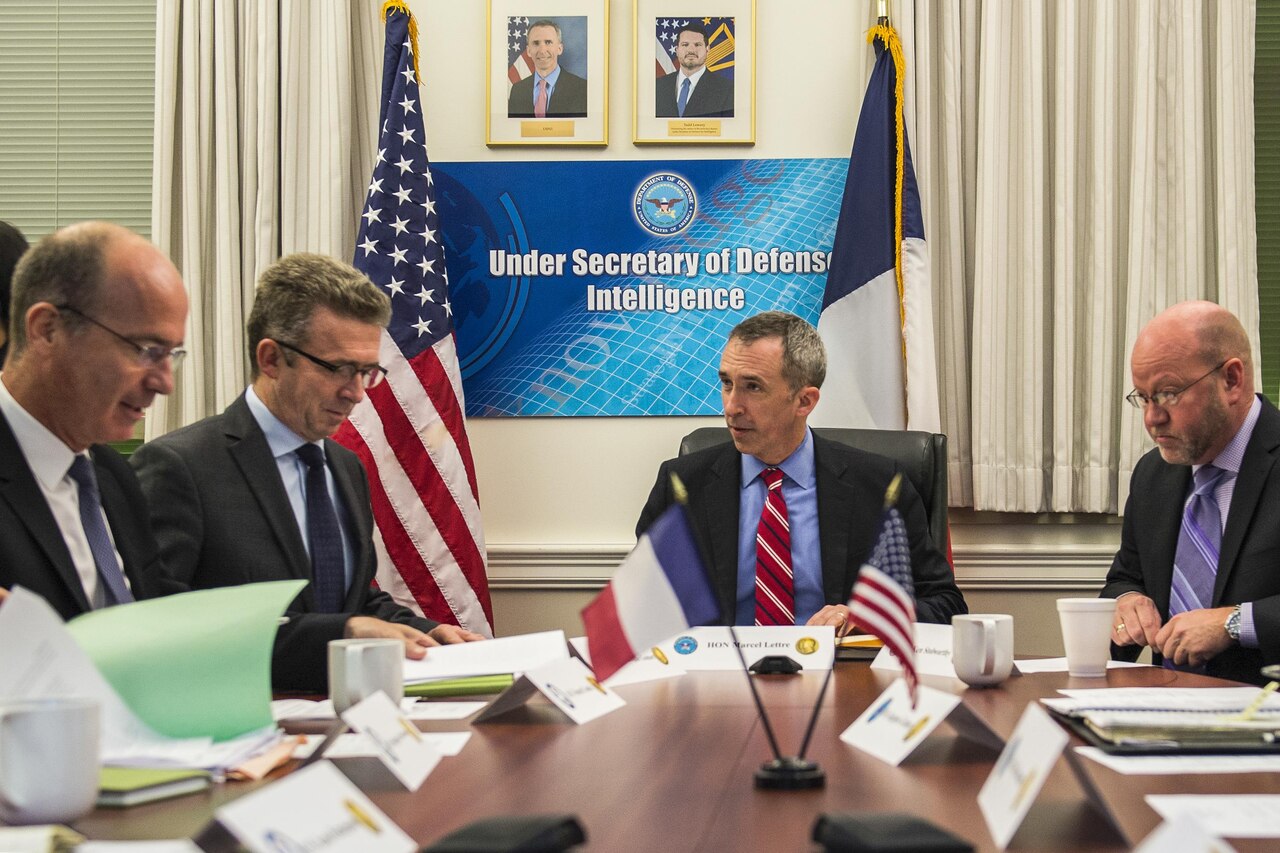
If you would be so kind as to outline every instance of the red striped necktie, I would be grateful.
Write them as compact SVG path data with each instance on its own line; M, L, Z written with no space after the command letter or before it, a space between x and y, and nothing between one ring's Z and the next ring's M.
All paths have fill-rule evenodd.
M794 586L789 523L787 509L781 486L784 474L780 468L766 467L760 475L768 490L766 499L757 530L756 593L755 625L794 625Z

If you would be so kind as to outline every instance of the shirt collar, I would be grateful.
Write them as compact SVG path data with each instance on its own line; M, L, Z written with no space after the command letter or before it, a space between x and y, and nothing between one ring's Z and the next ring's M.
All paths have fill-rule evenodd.
M9 425L32 473L46 489L51 489L65 478L76 455L65 443L22 407L1 380L0 383L0 409Z
M806 490L814 487L816 481L813 443L811 430L806 427L804 439L792 454L776 466L768 466L755 457L747 454L742 454L742 488L748 488L766 467L779 467L791 481L801 488Z
M1240 428L1231 440L1211 463L1218 468L1238 475L1244 454L1260 415L1262 407L1260 398L1255 395L1248 413ZM1193 474L1204 466L1194 465Z
M682 69L680 72L680 83L687 76L690 81L691 88L696 86L707 69L705 64L694 73L690 75L685 75Z
M560 66L557 64L555 68L544 78L538 72L534 72L536 78L540 78L546 80L550 89L554 89L560 73Z
M279 458L295 452L301 445L309 443L280 420L259 397L251 384L247 389L245 397L251 413L262 430L274 457ZM311 443L323 448L323 440Z

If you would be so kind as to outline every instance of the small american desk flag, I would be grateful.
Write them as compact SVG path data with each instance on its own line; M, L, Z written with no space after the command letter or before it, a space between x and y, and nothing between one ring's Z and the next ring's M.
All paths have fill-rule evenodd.
M492 614L487 582L487 564L473 460L465 427L463 396L439 220L427 154L416 64L417 26L404 3L393 0L382 7L386 30L378 151L359 227L354 264L391 297L393 316L381 339L380 362L388 371L387 381L370 390L335 437L360 456L369 475L379 554L378 584L402 603L432 619L492 636Z
M895 506L903 475L899 474L894 477L887 492L880 533L870 558L861 568L849 602L850 618L863 630L879 638L900 662L913 707L916 703L918 680L915 665L914 631L915 613L910 549L904 523Z

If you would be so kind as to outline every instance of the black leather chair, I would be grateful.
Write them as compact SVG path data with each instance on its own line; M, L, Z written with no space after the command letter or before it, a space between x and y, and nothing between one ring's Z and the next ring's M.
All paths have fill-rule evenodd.
M946 436L929 432L843 428L814 428L814 432L824 438L893 459L899 464L921 497L926 511L931 535L937 548L945 553L947 545L948 515L947 495L948 483ZM681 440L679 455L684 455L730 441L731 437L727 427L706 427L694 430Z

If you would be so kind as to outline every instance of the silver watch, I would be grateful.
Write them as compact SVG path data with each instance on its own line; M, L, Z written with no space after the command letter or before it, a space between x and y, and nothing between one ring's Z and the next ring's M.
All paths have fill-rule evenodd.
M1236 605L1224 623L1224 629L1231 640L1238 643L1240 638L1241 628L1241 607Z

